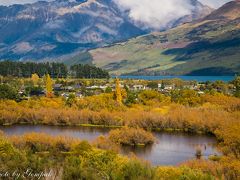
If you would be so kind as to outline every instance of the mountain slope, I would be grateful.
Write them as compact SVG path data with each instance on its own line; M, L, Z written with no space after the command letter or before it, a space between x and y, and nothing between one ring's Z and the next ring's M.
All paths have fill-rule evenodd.
M0 6L0 59L21 60L40 60L45 59L49 60L57 58L64 58L69 55L71 57L78 51L91 49L93 48L105 46L113 43L122 41L147 33L145 29L130 19L127 12L122 12L113 0L54 0L56 1L48 2L41 1L32 4L18 5L13 5L8 7ZM190 15L181 18L169 23L169 28L189 21L195 20L208 14L212 10L206 6L204 6L196 0L191 0L192 6L194 7Z
M4 58L15 59L21 58L26 59L40 59L45 57L58 56L70 53L77 49L84 49L96 47L119 41L125 40L131 37L143 34L145 32L137 27L126 17L122 16L115 4L108 0L90 0L86 1L82 0L78 1L57 0L52 2L40 2L32 4L22 5L15 5L8 7L1 7L0 14L0 42L2 47L0 50L0 59L6 59Z
M123 43L120 43L110 47L97 49L90 51L92 58L92 63L109 70L113 74L124 74L128 73L138 75L181 75L185 74L198 75L232 75L240 72L240 1L238 0L226 4L206 17L196 22L183 25L165 32L153 33L135 38Z

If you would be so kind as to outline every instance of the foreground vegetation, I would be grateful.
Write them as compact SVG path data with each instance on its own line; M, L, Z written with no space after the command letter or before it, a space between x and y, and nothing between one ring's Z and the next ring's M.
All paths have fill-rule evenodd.
M0 152L1 170L7 169L12 170L20 161L24 162L21 170L29 166L41 170L52 169L60 177L64 179L157 179L162 176L164 179L232 179L240 179L240 118L239 77L231 84L223 84L224 86L216 84L217 89L223 89L223 91L206 90L202 95L194 90L184 88L172 90L168 92L163 92L152 89L136 91L131 91L127 87L121 88L119 80L116 81L115 91L108 89L100 94L77 98L73 95L66 98L55 95L51 87L51 83L46 83L46 97L33 96L27 99L16 98L16 93L9 90L14 90L12 83L2 84L0 90L0 125L25 124L33 124L85 126L125 127L121 129L112 130L108 138L101 137L92 145L81 141L66 139L62 137L53 138L47 135L31 134L16 138L17 137L6 138L2 134ZM153 143L154 139L150 133L143 130L144 129L148 131L158 131L162 130L212 134L216 136L219 143L219 147L223 155L220 157L213 157L207 161L200 160L187 162L179 167L153 167L147 163L136 159L123 157L117 154L116 144L125 145L145 145ZM224 87L231 86L234 90L230 96ZM46 82L52 80L48 78ZM5 89L7 84L9 89ZM150 86L154 86L153 82ZM34 78L32 79L34 85Z
M239 121L240 117L239 109L240 105L240 99L234 97L230 97L220 94L200 96L201 105L194 106L192 107L174 103L167 97L163 96L151 96L143 99L145 105L141 104L133 104L130 108L116 102L111 94L104 94L86 98L76 101L71 107L67 106L65 101L60 98L48 98L32 99L24 101L18 103L11 100L1 100L0 109L1 124L4 125L28 123L29 124L67 125L100 125L114 127L126 126L151 130L179 130L188 132L203 133L210 133L215 135L218 139L220 148L223 153L220 163L226 175L230 179L237 179L240 174L240 135L239 131L240 125ZM127 144L121 134L121 129L118 132L111 135L116 139L116 133L120 138L117 142L121 144ZM132 139L132 135L129 131L125 131L125 139ZM192 100L187 98L187 102Z
M227 170L225 175L224 167L219 162L215 162L203 160L199 161L191 161L183 164L177 167L163 167L165 166L153 167L148 163L133 157L124 157L110 150L100 150L87 142L63 137L54 137L44 134L37 134L33 133L17 137L6 137L2 134L0 137L0 161L1 177L7 179L43 179L47 178L58 179L65 179L69 180L76 179L111 179L115 180L128 179L134 180L139 179L151 179L155 180L160 179L200 179L209 180L223 177L223 175L230 178L232 177L228 170ZM4 174L1 172L9 172Z

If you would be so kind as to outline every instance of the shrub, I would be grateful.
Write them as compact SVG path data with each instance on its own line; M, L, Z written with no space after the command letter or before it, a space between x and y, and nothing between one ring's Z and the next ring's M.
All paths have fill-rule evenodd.
M109 139L113 142L117 144L126 145L136 146L137 145L146 145L154 143L154 137L151 133L139 128L133 128L125 127L121 129L111 130L109 134Z
M125 164L122 170L122 179L136 180L140 180L153 179L154 175L154 170L149 163L143 162L134 158L131 158L129 162Z
M60 151L65 152L70 151L71 147L75 145L76 144L80 143L80 140L66 137L63 137L59 136L55 137L42 133L29 133L21 136L12 136L10 139L11 142L17 147L21 149L27 149L33 152L37 152L54 151Z
M200 170L192 169L185 167L179 167L181 168L175 167L158 167L156 170L154 180L160 180L158 179L168 180L172 179L174 180L181 179L198 180L212 180L215 178L211 175L206 173L204 173Z
M18 171L23 170L27 167L27 160L26 155L23 150L23 152L22 152L17 149L6 139L2 136L0 136L0 168L1 172L6 172L14 170Z
M200 170L206 173L210 174L219 179L221 179L223 174L223 166L218 162L216 162L208 160L200 159L202 160L190 160L185 162L180 165L181 167L185 167L187 166L189 168L197 170Z

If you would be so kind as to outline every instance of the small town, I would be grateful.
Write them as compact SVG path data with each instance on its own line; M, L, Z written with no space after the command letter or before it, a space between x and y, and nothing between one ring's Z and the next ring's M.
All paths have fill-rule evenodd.
M216 92L223 93L229 95L233 95L236 90L236 86L231 83L226 83L222 81L210 82L185 81L180 79L175 79L167 80L169 79L161 80L156 80L154 81L146 80L120 79L120 87L125 90L130 91L134 93L138 93L142 91L153 90L166 95L170 95L172 91L189 90L195 91L200 95L209 92ZM103 79L51 79L51 84L53 92L56 97L63 96L61 97L67 98L71 95L73 95L77 98L82 98L88 96L98 95L104 93L110 93L115 91L116 85L115 78L110 78L105 80ZM25 99L29 98L33 96L39 96L37 97L45 96L46 92L46 85L43 80L37 74L33 74L31 78L22 79L23 83L18 82L18 91L19 97ZM12 81L19 81L13 77L4 78L0 76L1 84L7 84Z

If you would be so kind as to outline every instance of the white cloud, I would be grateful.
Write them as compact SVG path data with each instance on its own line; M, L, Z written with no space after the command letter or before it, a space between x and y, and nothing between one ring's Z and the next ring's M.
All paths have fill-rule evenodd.
M153 28L158 28L166 26L171 20L174 20L185 15L190 14L191 10L193 7L190 5L189 0L150 0L152 1L146 0L113 0L121 7L126 10L129 10L129 16L135 21L140 22L152 27Z
M190 13L192 9L191 0L114 0L117 4L125 10L129 10L130 15L129 15L132 20L138 22L142 23L147 26L149 26L156 29L163 28L170 22ZM205 4L210 6L216 8L231 0L198 0Z

